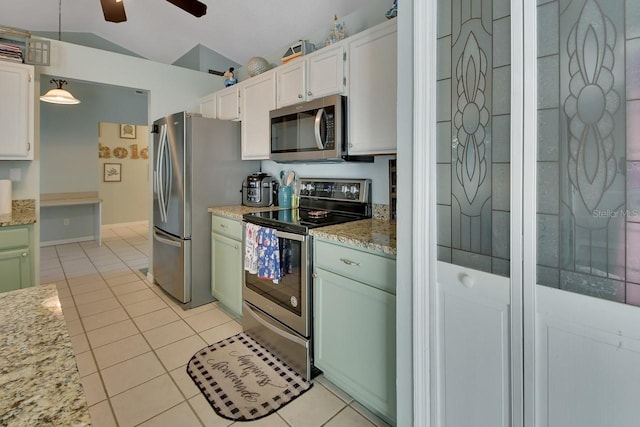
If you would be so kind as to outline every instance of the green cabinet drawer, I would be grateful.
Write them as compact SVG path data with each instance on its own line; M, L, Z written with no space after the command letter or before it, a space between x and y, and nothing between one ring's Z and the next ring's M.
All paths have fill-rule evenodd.
M314 258L316 267L323 268L333 272L364 283L395 295L396 287L396 263L394 259L330 243L315 239L315 253Z
M239 241L242 241L242 224L240 221L233 219L219 216L215 215L212 215L212 232L222 234Z
M0 251L12 249L17 248L29 247L30 243L29 235L29 231L28 227L4 227L0 229Z

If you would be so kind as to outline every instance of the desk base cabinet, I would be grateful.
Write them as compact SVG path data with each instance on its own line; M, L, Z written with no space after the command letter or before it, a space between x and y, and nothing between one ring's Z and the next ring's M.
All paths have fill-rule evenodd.
M12 226L0 228L0 292L5 292L24 288L32 286L32 276L31 234L32 226Z
M395 426L396 414L396 394L395 295L389 292L331 271L324 266L315 266L314 274L314 364L323 371L325 377L384 420ZM370 255L374 258L380 258L375 255Z

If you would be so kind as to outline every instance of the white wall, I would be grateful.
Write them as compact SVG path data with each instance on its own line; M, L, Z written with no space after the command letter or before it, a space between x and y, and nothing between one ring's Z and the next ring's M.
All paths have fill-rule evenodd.
M102 206L102 225L113 224L148 220L148 206L147 199L149 184L149 176L148 159L143 158L143 150L148 149L148 126L136 126L136 139L130 139L120 138L120 123L100 123L99 125L99 142L102 152L102 157L98 158L99 196L103 201ZM121 166L121 176L118 182L104 180L104 163L115 163ZM134 155L132 145L137 145L137 151Z

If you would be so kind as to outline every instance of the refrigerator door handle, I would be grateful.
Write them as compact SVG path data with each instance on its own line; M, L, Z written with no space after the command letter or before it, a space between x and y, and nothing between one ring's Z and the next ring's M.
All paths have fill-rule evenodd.
M168 222L168 208L170 204L171 195L173 178L173 161L170 146L167 129L166 128L167 125L165 123L165 142L166 146L165 151L165 155L167 159L168 172L166 177L167 181L165 200L165 218Z
M165 161L166 149L166 140L167 128L165 123L161 126L158 160L158 184L159 206L162 222L166 224L167 220L166 193L166 183L167 179L166 174L166 165Z
M157 231L159 230L154 230L154 239L161 243L176 247L182 247L182 242L173 240L163 237L164 233Z
M155 175L155 183L158 205L160 216L160 221L164 222L163 210L162 197L163 196L162 189L162 181L161 183L162 175L161 167L162 147L162 130L160 131L159 142L157 148L158 152L156 156Z

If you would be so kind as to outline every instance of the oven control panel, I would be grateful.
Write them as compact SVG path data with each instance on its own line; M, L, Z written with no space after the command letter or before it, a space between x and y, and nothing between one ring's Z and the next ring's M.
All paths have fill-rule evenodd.
M327 180L325 179L300 179L300 197L348 201L368 202L369 192L370 180L346 179Z

